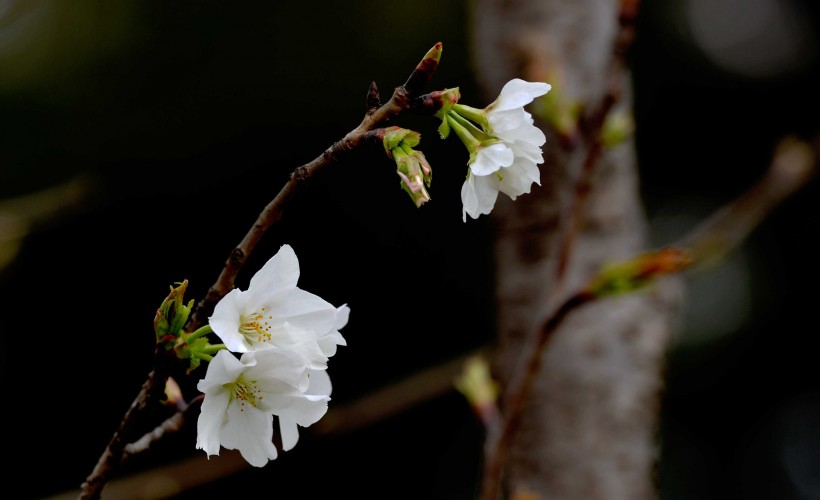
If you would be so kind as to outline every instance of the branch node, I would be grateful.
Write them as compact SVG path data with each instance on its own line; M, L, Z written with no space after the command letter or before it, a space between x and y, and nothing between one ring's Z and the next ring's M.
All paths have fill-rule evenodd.
M371 115L382 105L381 103L379 91L377 85L374 80L370 85L367 96L367 115Z
M293 179L297 182L306 182L310 175L308 168L303 165L303 166L298 167L294 170L292 175ZM331 156L330 152L326 150L322 156L327 160Z
M235 248L231 253L229 257L230 265L233 266L241 266L245 259L245 254L241 248Z

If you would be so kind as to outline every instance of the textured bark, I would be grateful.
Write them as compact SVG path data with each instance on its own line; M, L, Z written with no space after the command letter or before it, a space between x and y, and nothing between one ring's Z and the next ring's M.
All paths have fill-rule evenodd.
M648 292L602 300L585 306L572 314L558 331L543 354L541 369L516 434L505 475L507 493L533 492L542 500L647 499L656 497L653 472L657 456L656 434L665 355L681 298L679 282L668 280ZM565 275L557 279L557 257L579 176L591 145L585 140L562 148L553 131L544 126L548 138L540 186L512 202L501 194L492 215L496 231L495 249L499 339L494 368L503 388L523 359L522 344L556 304L591 278L606 261L629 257L646 248L646 223L639 195L634 143L630 140L602 152L595 165ZM612 91L614 75L620 91L615 111L631 112L629 73L624 68L613 70L613 52L619 32L620 1L614 0L508 0L476 0L473 21L476 69L488 99L493 99L506 81L514 77L548 82L591 114Z

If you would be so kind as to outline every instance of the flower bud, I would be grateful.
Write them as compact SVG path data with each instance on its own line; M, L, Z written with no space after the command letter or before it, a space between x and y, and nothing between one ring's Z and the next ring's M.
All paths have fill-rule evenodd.
M384 132L383 144L388 156L395 160L397 167L397 173L401 180L400 186L410 196L417 208L431 199L425 187L430 187L432 176L432 170L423 153L412 148L420 143L420 134L414 131L391 126Z
M194 301L189 301L187 305L183 303L183 297L189 281L185 280L176 287L171 287L171 291L161 304L156 313L153 323L158 343L165 343L172 339L178 337L188 318L192 309Z
M401 159L397 159L397 173L401 179L401 186L410 196L416 206L419 207L426 202L431 200L429 194L425 188L426 183L429 187L431 176L431 171L429 165L421 152L414 150L412 155L402 155Z

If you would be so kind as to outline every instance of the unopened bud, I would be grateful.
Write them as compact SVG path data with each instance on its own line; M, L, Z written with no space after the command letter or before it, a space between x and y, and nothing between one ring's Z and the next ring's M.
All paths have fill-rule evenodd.
M186 304L183 303L183 297L189 281L185 280L176 287L171 287L171 291L161 304L156 313L153 323L158 343L164 343L168 340L178 337L188 319L193 306L193 299Z

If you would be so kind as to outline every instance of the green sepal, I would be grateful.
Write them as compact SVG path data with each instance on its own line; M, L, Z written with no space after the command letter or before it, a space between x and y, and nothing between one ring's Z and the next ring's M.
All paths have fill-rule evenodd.
M182 335L178 339L174 347L174 351L177 357L182 360L188 360L190 364L186 371L189 374L197 368L198 368L201 362L201 358L195 354L197 353L201 353L207 350L209 343L207 337L201 337L189 340L186 335Z
M407 129L402 128L395 126L391 126L385 132L383 142L383 146L389 157L392 157L394 150L403 146L404 145L411 147L417 146L420 142L420 133Z
M447 117L454 105L457 104L460 98L460 92L458 87L450 89L446 89L440 93L441 107L435 112L434 116L440 119L442 123L438 128L439 135L442 139L446 139L449 135L450 131L450 126L448 122Z
M445 118L438 128L439 136L440 134L441 139L446 139L449 135L450 131L450 127L448 122Z

